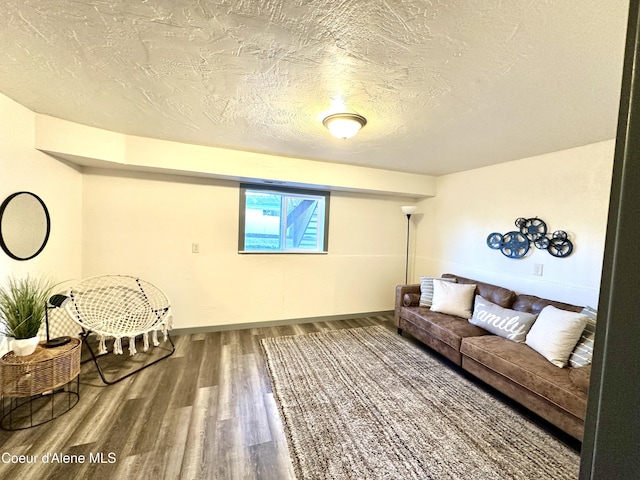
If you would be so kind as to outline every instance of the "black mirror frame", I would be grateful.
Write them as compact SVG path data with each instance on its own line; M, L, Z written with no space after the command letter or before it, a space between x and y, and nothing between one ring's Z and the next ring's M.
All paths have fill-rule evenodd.
M49 238L51 227L51 221L49 213L45 203L39 196L31 192L25 191L21 191L12 194L6 198L0 206L0 246L7 255L15 260L22 261L30 260L40 254L47 244ZM23 194L30 195L38 201L42 207L46 218L46 233L41 245L34 254L27 257L19 257L10 251L4 240L2 233L2 219L6 209L10 202L16 197Z

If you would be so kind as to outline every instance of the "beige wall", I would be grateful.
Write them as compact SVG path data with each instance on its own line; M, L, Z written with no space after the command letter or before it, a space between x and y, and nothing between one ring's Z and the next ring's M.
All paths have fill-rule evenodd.
M422 274L436 275L451 272L511 287L518 291L583 305L597 305L605 237L614 148L614 140L441 177L437 180L437 197L421 201L417 217L415 281ZM533 248L524 259L511 259L486 245L486 237L493 232L505 233L516 229L514 222L517 217L537 217L545 221L550 231L565 230L574 244L574 252L567 258L555 258L545 251ZM533 276L535 263L543 264L543 277Z
M83 232L83 274L124 273L139 275L161 286L172 300L176 327L198 327L347 314L393 309L393 287L404 280L405 220L399 208L407 199L340 192L332 192L329 231L329 253L325 255L238 255L239 183L233 182L154 174L117 172L90 168L84 175ZM191 253L191 243L199 243L200 253Z
M158 283L173 299L177 327L193 327L336 315L392 309L394 285L403 282L406 222L398 207L413 202L407 198L363 193L333 192L331 202L330 253L326 255L238 255L237 250L238 212L238 183L232 181L88 168L83 172L34 149L34 124L38 116L0 95L0 197L21 190L35 191L48 205L52 218L52 234L47 248L34 260L19 263L0 253L2 275L47 274L59 281L110 272L138 274ZM449 271L509 286L517 290L580 304L596 305L600 279L614 143L610 141L437 178L437 196L420 200L418 213L413 216L411 251L416 263L409 268L414 282L423 274L437 275ZM542 217L551 230L566 229L576 247L572 256L560 260L534 248L526 258L513 260L485 246L488 233L514 230L513 221L518 217ZM544 276L532 276L534 263L543 263ZM191 254L191 243L199 243L201 254Z
M0 250L0 282L4 283L8 276L22 277L26 275L48 277L57 282L78 278L81 274L81 228L82 181L81 175L76 169L56 160L34 149L34 124L35 114L4 96L0 94L0 202L13 193L20 191L30 191L42 198L49 211L51 219L51 231L48 243L40 255L31 260L25 261L14 260ZM0 341L0 352L3 347Z

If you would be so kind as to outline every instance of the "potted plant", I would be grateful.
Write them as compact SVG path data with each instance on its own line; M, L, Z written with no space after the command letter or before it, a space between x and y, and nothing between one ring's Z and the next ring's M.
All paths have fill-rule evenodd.
M0 321L2 332L5 336L14 338L12 347L15 355L22 356L29 355L34 352L38 344L38 332L45 315L46 306L53 287L50 281L43 279L37 280L28 276L22 279L9 278L5 287L0 287Z

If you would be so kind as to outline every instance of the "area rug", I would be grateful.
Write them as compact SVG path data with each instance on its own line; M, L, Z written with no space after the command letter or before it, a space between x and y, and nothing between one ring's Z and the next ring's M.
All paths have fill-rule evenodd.
M578 478L579 455L517 412L414 345L382 326L376 326L262 339L275 398L281 414L296 475L300 479L463 479L494 480L516 479L557 480Z

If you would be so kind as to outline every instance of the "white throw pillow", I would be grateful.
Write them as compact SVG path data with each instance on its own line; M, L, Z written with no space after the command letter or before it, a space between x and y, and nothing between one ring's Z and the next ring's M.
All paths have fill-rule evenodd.
M425 307L431 307L433 296L433 279L444 281L452 282L456 282L456 280L452 278L445 278L431 277L421 276L420 279L421 296L420 297L419 305Z
M443 313L460 317L467 319L471 318L476 286L475 284L469 284L453 283L440 280L434 278L433 283L434 289L431 310L437 312Z
M565 366L583 331L587 322L587 316L583 314L559 309L553 306L547 306L541 311L526 337L526 344L549 360L553 364L561 368Z

